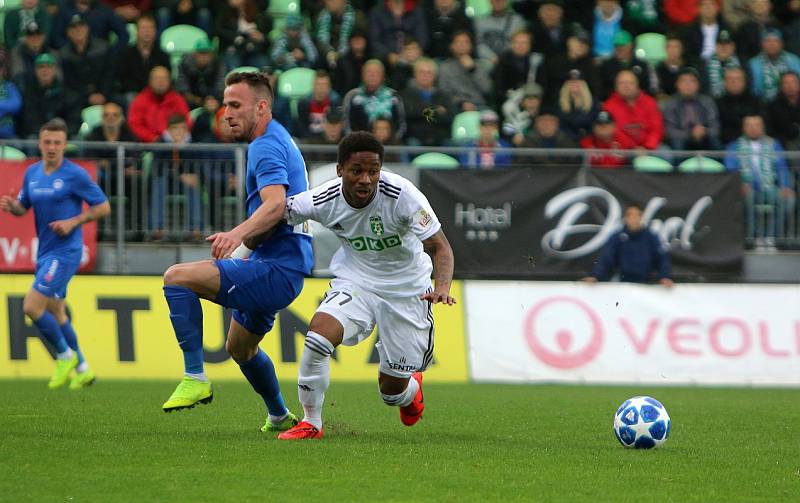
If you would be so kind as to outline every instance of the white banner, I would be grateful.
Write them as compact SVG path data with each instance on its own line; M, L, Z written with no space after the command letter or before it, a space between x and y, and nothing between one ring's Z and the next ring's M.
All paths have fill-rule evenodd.
M717 384L800 385L800 285L677 285L671 290L661 286L612 283L590 285L576 282L466 282L465 292L471 377L475 381L635 383L662 384Z

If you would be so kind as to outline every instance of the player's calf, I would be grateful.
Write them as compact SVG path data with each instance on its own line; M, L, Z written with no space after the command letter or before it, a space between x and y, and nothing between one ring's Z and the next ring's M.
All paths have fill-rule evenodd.
M381 373L381 396L384 402L390 406L396 406L400 408L400 412L401 422L407 426L411 426L417 423L422 416L424 408L424 402L422 390L422 373L416 372L408 379L405 388L399 393L389 394L384 391L396 391L396 386L398 378L392 378Z

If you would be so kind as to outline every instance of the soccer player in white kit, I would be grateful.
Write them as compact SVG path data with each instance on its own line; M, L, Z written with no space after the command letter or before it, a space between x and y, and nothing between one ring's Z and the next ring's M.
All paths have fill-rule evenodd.
M299 400L305 412L304 420L277 437L286 440L320 438L324 435L321 415L325 392L329 385L330 356L338 344L355 345L369 336L376 324L380 327L380 339L376 346L380 355L379 380L380 394L386 404L399 407L401 420L407 427L415 424L423 414L422 373L431 362L434 348L433 303L456 304L450 293L454 263L453 252L427 199L413 184L397 175L381 171L384 147L371 133L355 131L344 138L338 146L337 178L315 189L303 192L288 199L285 217L291 226L312 219L333 230L343 244L330 262L335 278L310 323L301 360L298 382ZM435 287L431 286L431 271L434 271Z

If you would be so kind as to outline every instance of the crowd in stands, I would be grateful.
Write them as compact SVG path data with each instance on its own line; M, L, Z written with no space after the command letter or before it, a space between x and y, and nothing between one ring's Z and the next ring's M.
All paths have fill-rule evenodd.
M278 18L270 14L268 0L21 0L20 8L6 11L3 26L4 48L0 56L0 138L31 138L44 122L58 115L68 122L72 136L78 135L84 107L108 104L118 126L99 125L84 138L130 140L142 142L225 141L220 109L225 74L243 65L257 67L275 76L294 67L316 70L312 95L295 103L276 96L273 115L302 143L335 145L342 135L354 130L371 130L389 145L450 145L452 120L463 111L480 113L480 135L469 143L479 153L461 161L486 169L511 165L511 155L493 147L606 149L609 153L590 156L593 167L617 168L626 164L619 151L667 153L671 150L728 149L727 168L740 170L759 187L770 186L790 197L785 163L779 160L781 151L800 147L800 0L485 0L486 11L451 0L301 0L299 12ZM158 36L173 24L192 24L208 33L176 66L161 48ZM665 57L655 65L635 50L638 36L655 32L666 36ZM126 23L135 23L135 41L130 41ZM183 175L179 182L190 186L197 181ZM553 155L550 163L572 160ZM186 133L174 133L181 120ZM192 121L192 108L203 112Z

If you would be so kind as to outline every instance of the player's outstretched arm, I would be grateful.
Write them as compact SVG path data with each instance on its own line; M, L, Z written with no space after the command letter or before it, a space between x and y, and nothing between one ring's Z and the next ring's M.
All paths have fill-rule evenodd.
M245 241L256 246L255 240L262 239L283 219L286 202L286 188L282 185L269 185L262 188L259 192L262 202L258 209L246 220L228 232L215 233L206 239L212 243L211 256L217 259L221 259L227 257Z
M0 197L0 210L10 213L16 216L21 216L25 214L27 210L18 199L15 198L8 195L4 195Z
M107 200L101 203L91 206L85 211L78 215L69 219L53 221L48 225L55 233L61 236L67 236L76 228L86 223L103 218L110 214L111 210L110 204Z
M434 303L443 303L448 305L452 305L456 303L456 299L449 294L453 276L454 264L454 257L452 249L447 239L442 230L439 230L436 234L423 241L424 250L432 257L434 270L434 289L432 293L426 293L420 297L424 300L428 300Z

